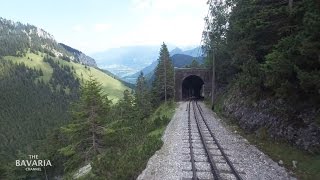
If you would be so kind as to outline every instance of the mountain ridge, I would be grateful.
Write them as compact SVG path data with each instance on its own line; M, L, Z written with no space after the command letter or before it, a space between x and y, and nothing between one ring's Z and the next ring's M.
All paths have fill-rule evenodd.
M81 79L86 79L88 74L92 73L98 77L99 81L103 84L104 88L108 94L113 90L107 87L109 83L118 84L112 88L121 90L127 89L121 86L132 87L134 86L115 78L115 75L109 72L103 71L97 67L95 60L82 52L74 48L62 43L58 43L55 39L53 35L42 29L33 25L8 20L0 17L0 58L1 58L18 63L23 63L27 66L32 68L41 69L44 75L40 78L48 82L52 76L52 68L44 60L45 58L50 57L52 58L62 66L74 68L74 76ZM122 94L122 92L111 93L114 99L118 99ZM122 85L115 82L119 81Z
M62 43L57 43L60 45L65 49L72 54L73 54L77 61L83 64L93 67L97 67L96 61L94 59L80 51L67 45Z
M187 66L185 65L190 65L193 60L196 60L199 64L203 64L204 62L204 58L202 57L194 57L189 55L183 54L177 54L171 53L174 55L170 56L174 67L179 68ZM147 78L152 76L153 72L156 67L158 63L158 60L154 60L149 66L147 66L140 71L132 75L124 77L124 80L131 83L135 83L136 78L139 76L140 72L143 72L144 76L145 74Z
M198 55L201 47L197 47L190 49L184 51L178 47L175 48L169 52L171 58L173 62L174 67L183 67L190 64L194 58L199 64L203 64L204 62L204 58L193 56L192 57L193 54ZM158 63L158 61L157 59L152 62L152 63L147 66L146 66L139 71L131 75L125 76L121 78L126 81L131 83L135 83L136 78L139 76L140 72L144 72L142 73L149 76L151 75L147 75L153 72L156 67Z
M54 36L49 33L43 29L29 24L24 24L20 22L17 22L0 17L0 56L22 56L29 50L33 52L44 52L54 57L57 57L65 60L72 61L84 64L89 66L96 67L96 63L94 59L86 55L80 51L65 44L59 43L55 40Z
M100 52L91 54L89 55L95 59L99 68L106 69L117 75L119 77L125 80L127 80L123 77L128 77L139 72L144 68L150 65L158 59L159 55L160 45L138 45L134 46L128 46L113 48ZM182 49L172 44L168 44L168 49L171 50L171 55L179 53L186 53ZM187 51L194 48L190 46L187 47Z

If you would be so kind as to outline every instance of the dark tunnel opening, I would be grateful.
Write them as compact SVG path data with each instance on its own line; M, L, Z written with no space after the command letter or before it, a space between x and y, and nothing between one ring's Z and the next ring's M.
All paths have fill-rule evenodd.
M194 75L190 75L183 80L182 85L182 99L196 98L199 99L203 98L202 93L203 85L204 83L202 79L198 76Z

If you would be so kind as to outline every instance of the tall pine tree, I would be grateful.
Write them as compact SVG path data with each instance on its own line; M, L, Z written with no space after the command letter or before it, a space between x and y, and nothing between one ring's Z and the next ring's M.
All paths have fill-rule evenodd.
M151 100L149 91L146 80L142 72L141 72L137 80L135 92L135 99L136 105L138 109L142 115L142 117L146 117L150 114L151 110Z
M60 150L63 154L69 157L67 163L65 164L67 169L73 169L79 167L81 164L90 162L94 157L95 155L100 154L104 145L103 141L104 135L104 129L105 119L108 113L111 102L106 95L102 94L102 90L101 85L92 77L90 77L89 81L87 81L81 90L81 96L79 101L75 103L71 111L73 119L69 125L62 127L62 131L68 138L70 144Z
M172 62L170 58L169 52L165 43L163 43L160 50L160 55L158 61L159 61L157 66L155 70L155 78L153 84L153 89L154 97L156 101L154 102L159 102L164 100L165 102L169 99L172 99L174 96L174 70Z

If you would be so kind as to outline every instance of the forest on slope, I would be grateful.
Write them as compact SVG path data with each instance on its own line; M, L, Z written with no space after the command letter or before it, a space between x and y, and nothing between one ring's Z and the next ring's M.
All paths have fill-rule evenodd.
M268 131L275 136L287 136L288 140L309 151L319 151L318 139L314 139L319 136L320 104L320 18L320 6L318 1L310 0L282 1L258 1L230 0L225 2L213 1L210 12L213 19L209 26L211 31L207 33L207 43L204 47L208 53L208 65L212 66L212 48L215 60L217 91L222 93L219 97L228 91L230 95L225 95L225 102L222 107L243 122L242 126L247 129L253 131L269 125ZM241 107L249 107L269 110L269 114L275 114L276 118L267 118L261 119L257 114L251 118L242 118L237 110L241 111ZM284 129L282 130L275 126L284 121L284 126L294 128L297 132ZM305 128L306 132L298 131L299 128ZM307 141L303 136L312 138ZM273 121L265 122L269 119ZM277 133L271 131L281 131ZM310 130L309 134L306 129ZM306 127L310 125L310 129Z
M248 133L254 134L263 139L269 138L273 141L286 143L313 154L320 154L320 144L320 2L315 0L292 0L280 1L276 0L260 1L232 0L222 1L212 0L210 6L210 13L207 19L208 30L204 31L205 41L204 49L207 54L207 64L210 68L214 59L216 83L216 98L214 104L214 110L219 113L230 118ZM307 159L314 159L313 163L301 163L301 167L305 166L305 169L300 169L307 180L307 173L313 172L313 177L319 175L317 167L319 163L319 156L309 157ZM292 168L291 156L285 163ZM279 151L274 153L277 158L281 154L290 156ZM287 152L290 148L282 148L282 152ZM274 151L269 148L269 153Z
M136 177L144 168L148 159L161 145L161 136L174 111L174 104L171 100L173 96L172 85L166 99L168 102L163 104L164 99L163 88L163 79L155 79L157 86L153 91L154 95L152 96L143 75L139 76L135 93L109 73L87 65L76 57L72 53L58 44L51 35L40 29L30 25L25 25L6 20L1 18L1 37L0 74L0 133L0 157L1 161L0 170L0 179L49 179L62 177L68 179L75 178L78 170L89 163L92 169L84 178L97 179L126 179ZM16 166L15 161L19 160L28 159L30 154L37 154L40 159L46 159L52 161L52 166L41 167L41 171L28 171L23 167ZM173 82L173 69L169 59L169 51L165 49L165 60L159 61L167 64L168 76L167 82ZM96 148L91 148L88 139L94 133ZM92 109L100 109L95 112L97 116L91 116L86 107ZM97 103L92 107L91 98ZM159 72L159 77L164 77L163 72ZM99 129L93 128L91 124Z
M66 65L63 61L47 55L43 57L43 62L47 63L53 70L49 73L36 67L29 67L23 63L17 63L15 59L11 59L7 56L0 61L1 92L6 92L0 96L5 101L1 101L1 132L5 132L0 138L3 143L0 147L1 152L0 179L37 179L56 178L73 179L81 176L82 179L129 179L136 178L144 168L149 158L162 144L161 137L174 112L175 105L173 101L173 68L166 45L163 43L159 59L160 59L154 83L154 88L150 89L142 73L139 77L136 86L135 92L130 92L128 88L123 91L123 96L113 104L104 90L103 84L94 76L90 75L86 80L76 76L76 67ZM45 167L40 171L27 171L22 167L13 166L14 159L27 159L27 155L36 153L43 159L50 159L53 166ZM89 167L89 171L81 175L77 172L83 167ZM50 74L49 78L44 76Z
M33 172L27 172L23 169L14 166L15 159L26 159L29 154L35 153L45 159L51 159L56 162L55 167L58 167L54 170L59 172L63 170L63 166L58 166L60 156L52 151L52 146L57 145L54 140L58 135L59 127L69 123L72 119L69 112L72 103L79 100L80 86L86 82L92 75L101 85L103 92L108 94L111 101L114 103L118 101L122 98L124 90L131 90L128 87L111 75L104 72L94 67L90 67L94 62L79 51L74 55L56 42L52 35L41 29L31 25L26 25L1 18L0 19L0 127L0 159L1 163L0 168L0 179L17 179L34 177ZM52 173L60 174L55 172L47 172Z

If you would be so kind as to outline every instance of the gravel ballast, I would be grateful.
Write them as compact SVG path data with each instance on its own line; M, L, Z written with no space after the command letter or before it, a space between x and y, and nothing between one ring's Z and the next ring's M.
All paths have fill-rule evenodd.
M210 128L214 133L216 138L235 167L240 172L243 179L253 180L282 179L295 179L284 169L286 168L280 166L266 155L260 151L254 146L249 144L249 142L238 134L234 133L221 122L221 119L201 102L198 103L202 108L204 117L207 121ZM149 160L146 169L139 175L138 180L179 180L184 178L189 171L184 171L189 168L189 163L185 160L189 158L185 155L190 151L186 147L186 143L188 128L188 123L187 102L179 102L179 105L176 109L176 111L172 119L168 125L162 138L164 143L161 149L156 152ZM230 179L226 177L225 179Z

